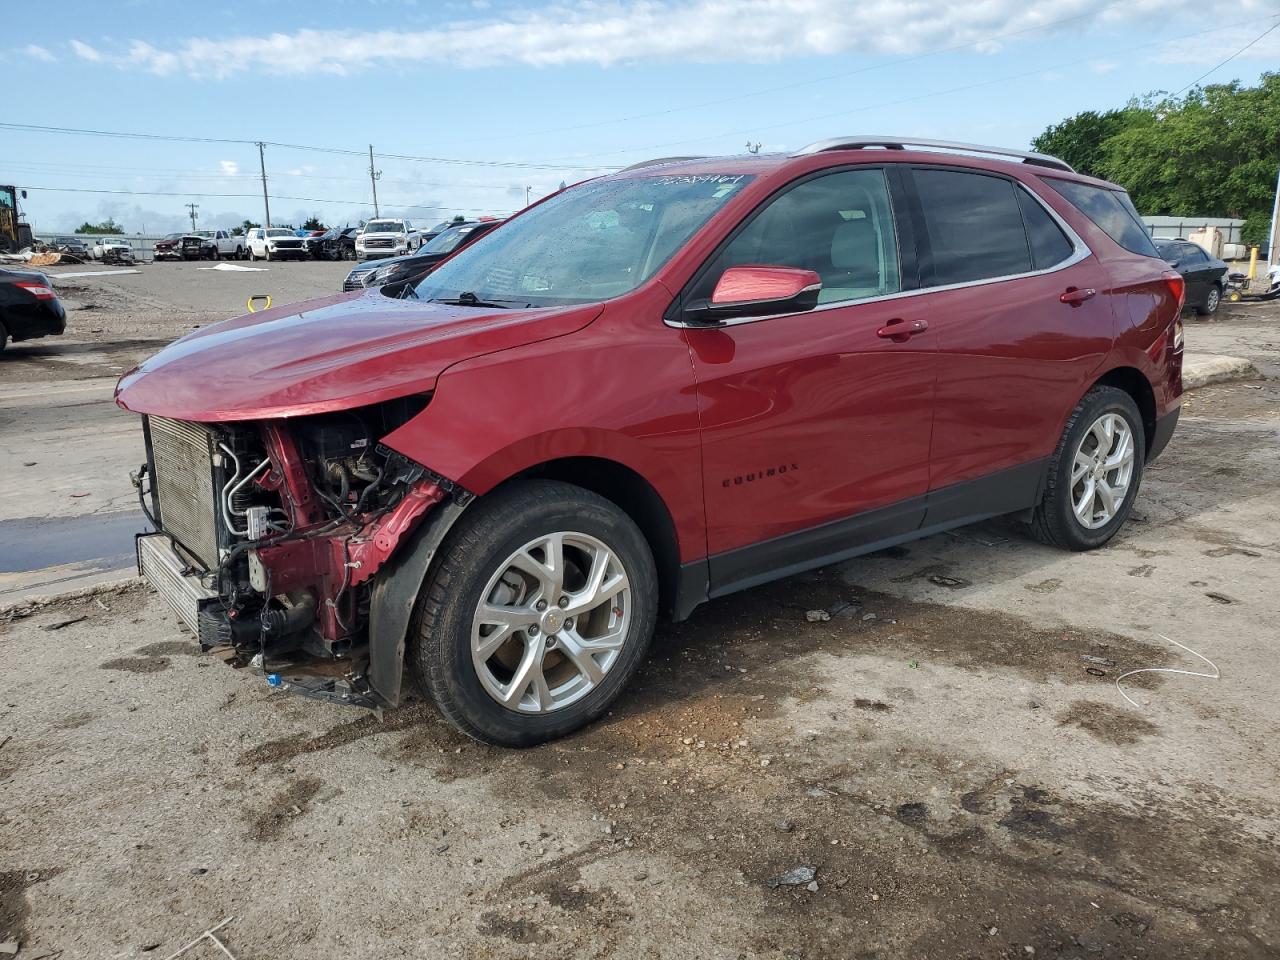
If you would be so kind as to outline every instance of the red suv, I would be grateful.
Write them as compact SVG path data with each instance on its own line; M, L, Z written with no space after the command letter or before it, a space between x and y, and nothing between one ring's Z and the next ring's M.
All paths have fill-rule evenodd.
M921 140L848 138L819 142L791 155L656 161L568 188L536 204L404 289L341 294L227 321L189 334L122 378L116 401L143 416L148 458L136 482L155 534L139 538L139 567L206 647L231 644L275 686L371 708L400 702L405 663L448 718L472 737L521 746L563 735L602 714L641 663L660 612L683 619L706 599L996 515L1019 514L1039 539L1076 551L1104 545L1128 518L1145 468L1173 434L1181 391L1181 277L1167 269L1124 192L1044 155Z

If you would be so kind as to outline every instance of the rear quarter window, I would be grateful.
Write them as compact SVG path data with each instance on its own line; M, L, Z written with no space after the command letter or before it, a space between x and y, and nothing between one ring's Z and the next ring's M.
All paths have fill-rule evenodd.
M1046 177L1042 179L1123 248L1137 254L1158 258L1160 255L1126 192L1075 182Z

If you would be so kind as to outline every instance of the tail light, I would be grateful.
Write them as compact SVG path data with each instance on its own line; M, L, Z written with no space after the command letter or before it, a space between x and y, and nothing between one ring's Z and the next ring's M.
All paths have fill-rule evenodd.
M26 291L39 300L50 300L55 299L55 291L46 283L41 283L37 281L18 281L14 285Z
M1170 292L1177 304L1177 312L1180 314L1185 302L1185 280L1181 275L1173 271L1165 271L1162 276Z
M1184 332L1181 314L1185 301L1185 279L1175 271L1165 271L1162 276L1176 305L1169 331L1170 345L1173 352L1178 353L1183 350L1184 342Z

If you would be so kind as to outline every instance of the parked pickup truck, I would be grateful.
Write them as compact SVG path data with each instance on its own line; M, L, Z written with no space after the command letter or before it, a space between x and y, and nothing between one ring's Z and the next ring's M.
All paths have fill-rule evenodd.
M201 238L203 255L211 259L243 259L247 254L244 237L232 236L228 230L197 230L187 235Z
M372 258L388 256L402 256L416 251L423 242L423 230L411 221L404 219L377 219L366 222L362 232L357 234L355 245L357 259L361 261Z

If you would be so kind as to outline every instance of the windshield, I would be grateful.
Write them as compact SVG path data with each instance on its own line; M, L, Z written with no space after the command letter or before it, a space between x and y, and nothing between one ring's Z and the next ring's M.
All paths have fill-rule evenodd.
M500 229L488 232L420 282L413 291L419 299L455 299L466 292L481 301L536 306L552 306L600 301L629 293L652 276L685 241L753 178L748 175L673 175L591 181L565 191L541 203Z
M440 254L452 252L475 228L475 224L451 228L440 234L424 245L421 249L424 254Z
M122 237L108 237L101 241L105 244L128 245L128 241Z
M195 231L192 235L207 239L214 239L214 231L210 230L201 230L199 231Z
M403 222L386 220L376 220L368 222L365 226L365 233L405 233L405 226Z
M293 237L294 235L292 231L281 228L274 228L266 230L264 235L267 237Z

